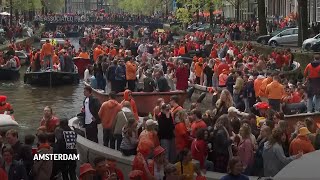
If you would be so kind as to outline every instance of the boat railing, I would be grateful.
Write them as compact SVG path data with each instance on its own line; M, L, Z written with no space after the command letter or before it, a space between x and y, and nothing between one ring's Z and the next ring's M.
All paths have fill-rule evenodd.
M127 177L132 168L132 162L134 158L134 156L123 156L121 152L104 146L102 144L91 141L80 135L78 135L77 138L77 145L78 153L80 153L80 163L88 163L86 162L92 163L95 157L101 156L113 158L117 160L117 167L120 168L125 176L125 179L130 179ZM207 180L218 180L223 176L226 174L214 172L207 172L205 176L206 176ZM69 125L72 129L74 127L79 128L79 118L75 117L69 120ZM99 142L102 142L102 129L101 125L99 126L98 127L98 136ZM248 178L251 180L257 180L258 178L259 177L254 177L252 176Z

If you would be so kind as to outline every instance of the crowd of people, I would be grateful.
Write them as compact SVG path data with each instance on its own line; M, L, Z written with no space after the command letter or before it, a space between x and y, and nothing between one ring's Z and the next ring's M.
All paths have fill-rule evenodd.
M216 40L222 35L197 31L186 35L178 41L170 38L170 32L151 32L146 28L142 28L138 38L133 37L133 30L115 26L96 26L83 29L93 39L91 53L81 48L78 53L71 45L67 47L52 44L49 40L38 50L32 53L31 67L36 71L41 68L41 59L43 59L42 69L50 68L66 66L67 59L72 61L72 57L77 56L92 60L94 65L89 65L84 74L84 80L92 85L84 88L84 98L82 111L78 116L85 131L86 138L92 141L122 152L124 156L134 156L130 178L143 180L178 179L205 179L204 175L208 171L229 173L221 179L247 179L249 175L273 177L287 164L305 154L320 149L320 131L313 133L314 127L320 128L312 119L308 118L297 123L294 132L290 132L283 114L294 114L304 112L319 112L319 68L320 56L315 54L315 60L306 67L304 74L307 80L305 84L297 79L289 79L278 72L292 71L294 57L289 49L282 51L276 50L267 56L260 55L249 42L241 47L237 46L232 39L220 42ZM203 107L200 102L192 103L188 109L178 104L180 98L173 95L167 103L161 97L157 101L157 105L148 117L139 118L137 106L132 95L134 91L153 92L166 92L176 90L186 91L191 83L207 87L214 95L212 107ZM66 122L53 116L51 107L45 107L44 116L37 134L38 142L37 153L75 153L76 149L66 150L63 132L71 131ZM116 166L116 160L105 157L96 157L92 165L87 163L80 165L80 179L123 179L123 173ZM55 165L53 161L51 173L46 172L50 166L38 167L45 164L30 160L32 153L28 154L22 165L16 165L23 179L28 176L36 177L41 176L52 177L61 172L63 176L69 175L72 180L74 176L75 162L65 165ZM101 89L109 94L109 100L101 104L92 94L93 89ZM10 156L15 154L5 148L3 154L5 163L2 170L10 176L10 169L7 164L14 162ZM6 135L8 143L14 146L18 136L16 131L8 131ZM98 124L102 124L103 134L103 143L98 140ZM115 101L118 92L124 92L123 102ZM228 36L237 39L237 31L233 30L234 36ZM34 144L27 139L27 144ZM242 25L240 29L250 25ZM240 28L236 24L233 28Z
M60 120L53 115L53 111L51 107L47 106L44 109L43 119L42 117L39 127L36 134L28 134L24 136L24 138L19 137L18 131L14 129L1 132L0 141L1 152L0 161L0 175L2 180L30 180L69 179L76 180L77 178L76 172L77 164L77 160L61 161L55 161L52 159L48 160L44 159L34 159L34 155L49 154L70 154L75 155L77 154L76 143L76 134L68 125L68 120ZM0 114L12 114L13 112L12 106L6 102L6 97L1 95L1 109Z
M304 75L308 80L306 85L296 80L289 79L278 73L292 70L294 57L290 50L272 52L267 58L255 51L252 45L248 43L241 47L236 46L232 41L219 42L215 41L216 35L204 32L195 32L187 35L173 44L159 44L157 39L150 38L146 41L138 39L134 39L138 47L134 54L130 49L121 44L115 48L114 41L93 45L93 54L94 66L89 66L85 73L85 81L90 82L92 87L108 91L110 99L101 105L92 95L92 88L86 87L84 91L86 96L82 117L84 126L88 133L87 138L97 143L97 125L101 122L103 129L103 144L108 147L119 150L125 155L135 155L133 163L133 172L142 171L140 179L162 179L173 172L176 176L191 177L196 174L201 178L206 171L213 171L225 173L229 172L231 176L251 175L273 177L287 164L295 159L299 158L304 154L319 149L318 134L311 133L315 125L311 119L307 119L303 122L298 122L295 131L291 134L284 118L284 113L317 112L319 107L317 97L319 92L315 85L319 78L318 55L314 55L316 60L308 65ZM213 104L214 108L204 112L199 103L193 103L190 109L185 109L178 104L179 100L176 96L171 97L170 103L160 98L153 112L146 118L138 118L138 110L131 92L138 91L150 92L154 91L187 90L189 82L209 87L215 94L216 99ZM124 29L114 28L108 37L113 40L118 38L113 36L117 31L120 36ZM124 100L120 103L114 100L117 92L124 92ZM190 56L191 52L196 53L189 64L178 58ZM286 109L288 105L299 106L292 108ZM192 163L192 159L197 160L200 164ZM227 171L229 160L231 171ZM213 45L206 51L208 44Z

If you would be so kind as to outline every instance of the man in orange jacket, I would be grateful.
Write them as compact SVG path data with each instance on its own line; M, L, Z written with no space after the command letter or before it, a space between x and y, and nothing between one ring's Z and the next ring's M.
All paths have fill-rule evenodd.
M135 86L137 85L135 85L137 77L136 75L137 69L137 65L132 57L128 57L130 60L126 62L126 78L128 85L128 89L132 91L135 91Z
M115 140L111 131L112 127L112 125L118 112L122 109L121 104L120 104L115 100L116 96L116 94L110 91L109 96L110 99L102 104L98 113L100 120L101 118L101 122L103 129L103 138L104 146L111 147L109 148L115 149ZM109 144L110 141L110 146Z

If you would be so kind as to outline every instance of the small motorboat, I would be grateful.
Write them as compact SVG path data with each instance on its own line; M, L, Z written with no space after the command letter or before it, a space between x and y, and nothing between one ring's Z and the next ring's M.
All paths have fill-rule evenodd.
M0 128L4 128L18 126L20 125L14 120L13 116L4 114L0 114Z
M20 76L19 69L20 71L20 67L19 67L15 69L10 69L0 68L0 80L18 80Z
M187 92L185 91L171 91L169 92L133 92L132 95L136 103L139 115L142 116L147 116L148 114L153 112L153 109L156 105L156 103L159 98L163 98L167 104L168 102L169 104L170 98L171 96L176 95L180 98L178 104L182 106L183 106L184 102L187 97ZM93 95L102 103L108 100L109 99L108 94L105 93L95 89L93 89ZM123 102L123 93L118 93L117 95L117 99L115 99L119 102ZM88 83L84 82L86 86L90 86Z
M73 72L64 72L48 70L47 71L35 72L31 72L27 71L24 76L24 83L33 85L44 86L54 86L67 85L78 84L79 82L79 75L77 71Z
M84 72L89 64L93 64L91 60L89 59L85 59L80 57L77 57L73 58L74 65L75 64L78 68L78 72L80 77L83 77L84 76Z

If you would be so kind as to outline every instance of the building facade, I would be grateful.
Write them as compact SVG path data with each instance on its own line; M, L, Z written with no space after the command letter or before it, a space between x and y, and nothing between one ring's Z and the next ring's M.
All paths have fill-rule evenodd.
M65 0L66 4L65 4L68 13L79 13L88 12L88 11L97 9L99 2L99 0Z
M276 18L283 18L288 16L291 14L296 14L298 11L298 1L296 0L265 0L266 12L266 17L270 20ZM243 21L248 20L253 17L257 17L258 13L257 2L259 0L239 0L240 2L240 20ZM308 19L310 23L313 22L320 22L320 0L307 0L308 2ZM236 14L235 4L236 0L229 0L227 1L223 1L223 12L225 17L228 18L235 18Z

